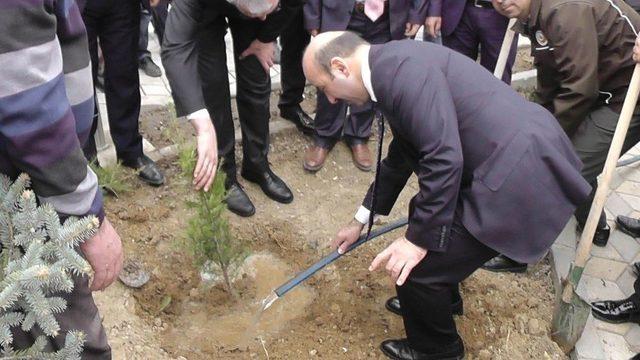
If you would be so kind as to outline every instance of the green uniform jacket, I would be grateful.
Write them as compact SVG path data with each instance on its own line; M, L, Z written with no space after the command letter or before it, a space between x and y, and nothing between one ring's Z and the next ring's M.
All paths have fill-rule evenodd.
M537 81L537 95L540 103L553 113L567 133L571 136L590 111L601 106L610 106L613 111L620 112L635 63L632 59L632 51L637 32L640 28L640 16L629 6L621 0L532 0L529 19L526 23L519 21L516 25L515 30L528 36L531 41L531 52L538 72Z

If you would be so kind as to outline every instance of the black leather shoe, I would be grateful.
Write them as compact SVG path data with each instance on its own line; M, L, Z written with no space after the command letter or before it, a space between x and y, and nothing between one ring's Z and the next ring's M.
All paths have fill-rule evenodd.
M162 71L160 67L150 58L152 57L144 56L139 62L139 67L147 76L154 77L158 77L162 76Z
M163 174L160 170L155 162L145 155L144 155L132 160L121 160L122 165L136 170L138 171L138 176L145 182L150 185L155 186L159 186L165 183L165 179Z
M484 263L482 269L494 272L504 272L521 273L526 272L527 268L527 263L520 263L505 256L501 254Z
M285 119L292 121L300 131L307 135L310 135L314 133L314 120L298 105L293 106L280 106L280 116Z
M398 297L395 296L388 299L385 304L385 308L389 311L397 315L402 316L402 310L400 302ZM463 315L463 302L461 298L451 304L452 309L452 313L459 316Z
M607 245L610 234L610 228L607 224L607 226L603 228L596 228L596 230L593 239L593 244L600 247L604 247ZM579 222L576 227L578 232L581 233L583 229L583 224L582 226Z
M411 348L406 338L397 340L386 340L381 343L380 347L383 353L388 357L395 360L460 360L464 358L464 348L462 341L458 340L453 344L446 347L439 351L426 353Z
M635 238L640 237L640 220L633 218L625 216L617 216L616 221L617 227L623 232Z
M255 214L255 208L253 204L248 196L237 182L232 182L228 187L225 201L227 205L228 210L242 217L249 217Z
M630 297L624 300L612 301L613 300L594 302L591 304L594 317L603 321L616 324L631 322L640 324L640 308ZM635 294L631 296L636 296Z
M264 193L270 198L278 202L286 204L293 202L293 195L291 191L283 181L269 169L262 173L257 173L243 169L241 173L242 177L251 182L253 182L259 185Z

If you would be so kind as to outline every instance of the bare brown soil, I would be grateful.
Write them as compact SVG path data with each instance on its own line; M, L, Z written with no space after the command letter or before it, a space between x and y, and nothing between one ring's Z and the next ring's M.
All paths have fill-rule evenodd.
M167 185L156 189L137 184L133 193L107 200L107 213L122 237L128 257L139 259L151 274L151 281L139 290L129 289L118 283L96 296L117 359L314 359L383 359L378 347L381 340L404 337L401 319L385 310L384 301L394 294L393 286L383 273L369 273L366 268L377 252L402 233L397 231L366 245L333 264L275 303L264 315L254 329L251 325L260 301L274 288L328 252L326 245L337 230L352 217L373 175L355 169L346 146L340 144L332 151L324 168L314 175L304 172L301 163L308 139L291 130L272 137L270 158L274 171L288 183L295 195L294 203L285 206L269 200L257 186L240 179L257 208L256 215L247 219L228 214L234 236L250 250L244 273L235 283L240 298L234 299L219 286L205 285L184 246L184 229L189 214L184 204L192 190L181 180L171 157L159 162L168 177ZM553 292L548 262L544 261L522 275L500 275L479 271L462 284L465 315L456 319L467 350L467 359L565 359L559 349L548 337L553 301ZM398 201L389 219L405 216L409 198L418 190L413 178Z

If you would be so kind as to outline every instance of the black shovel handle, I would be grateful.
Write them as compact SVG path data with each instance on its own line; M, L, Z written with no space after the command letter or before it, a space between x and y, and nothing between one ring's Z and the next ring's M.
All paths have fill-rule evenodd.
M348 247L344 254L339 254L337 250L326 256L279 287L274 291L279 298L292 289L335 260L366 242L374 238L406 225L409 221L405 218L404 218L372 230L368 239L367 239L366 234L361 235L355 243Z

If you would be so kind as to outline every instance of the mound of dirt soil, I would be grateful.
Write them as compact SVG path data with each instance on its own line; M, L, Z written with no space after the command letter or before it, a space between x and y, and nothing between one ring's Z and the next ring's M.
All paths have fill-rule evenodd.
M314 175L303 171L301 161L309 140L293 131L272 137L270 159L274 171L288 183L295 195L294 203L285 205L272 202L253 184L240 180L258 209L252 218L241 218L229 214L233 235L254 254L247 260L249 271L234 283L239 296L235 299L218 286L208 287L200 281L199 271L184 248L184 229L189 213L184 204L192 189L180 179L172 158L159 162L169 181L162 188L151 188L138 184L131 194L107 200L107 213L122 237L127 255L140 261L151 274L150 282L140 289L126 289L119 283L98 296L98 301L117 359L185 359L311 359L315 358L384 359L378 348L381 340L404 337L401 319L384 309L384 301L395 293L393 287L384 273L368 273L367 268L373 257L391 241L402 234L402 229L375 240L332 264L300 287L275 303L254 327L252 323L260 301L274 288L327 253L327 243L338 229L352 218L374 174L355 169L347 146L338 144L330 154L325 167ZM564 355L548 336L553 302L553 291L548 262L541 262L522 275L500 275L479 271L462 284L465 314L456 320L467 349L467 359L565 359ZM408 202L418 188L413 177L400 197L389 219L406 216Z

